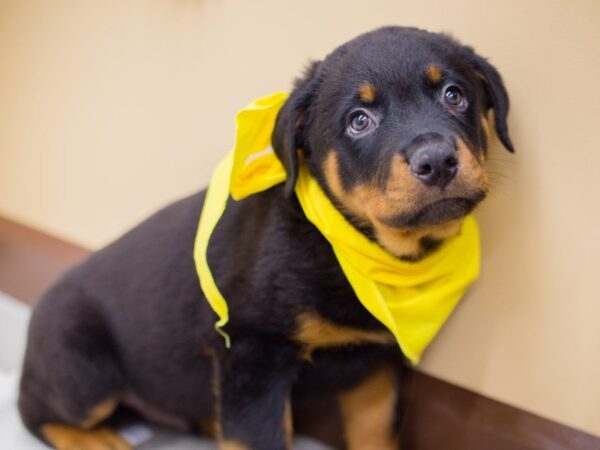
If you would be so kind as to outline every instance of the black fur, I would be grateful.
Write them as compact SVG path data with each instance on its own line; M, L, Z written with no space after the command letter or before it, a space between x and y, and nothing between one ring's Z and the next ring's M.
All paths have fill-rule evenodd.
M313 174L329 194L321 166L328 148L344 149L339 165L343 183L348 187L375 176L394 151L407 151L418 134L431 129L462 135L474 152L484 152L487 145L479 119L490 107L495 110L496 128L506 148L513 149L506 127L508 98L497 71L486 61L447 37L414 29L389 27L361 36L335 50L322 62L314 63L296 86L278 118L272 144L288 173L288 182L238 202L230 200L209 244L208 260L218 286L229 304L230 322L226 327L233 345L228 351L221 336L213 330L216 317L201 292L193 260L194 238L205 195L201 192L165 208L61 278L40 301L32 316L18 404L25 425L40 437L40 426L50 422L79 425L91 408L108 397L137 398L153 409L177 418L191 426L215 418L221 423L223 436L257 450L284 450L285 438L282 426L285 402L293 391L292 404L302 404L317 396L349 388L385 364L400 370L402 356L397 346L368 344L314 351L311 362L305 361L301 344L292 339L300 313L312 312L334 323L363 330L384 330L381 324L361 306L339 266L330 245L304 215L293 192L299 165L299 150ZM351 142L344 134L348 111L358 102L354 96L357 84L368 79L380 93L374 106L386 118L379 133L362 142ZM472 108L457 118L444 113L436 101L438 92L426 86L421 69L433 58L465 86ZM433 252L441 242L426 237L423 244Z

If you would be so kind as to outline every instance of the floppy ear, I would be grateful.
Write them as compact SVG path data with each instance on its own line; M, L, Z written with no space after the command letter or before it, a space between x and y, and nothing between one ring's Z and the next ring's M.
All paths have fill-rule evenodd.
M511 152L514 152L514 148L508 132L507 119L509 108L509 98L501 77L498 71L486 60L473 53L476 59L474 65L478 75L482 78L487 94L485 109L494 108L495 124L496 133L506 149Z
M308 152L304 138L304 133L308 119L307 111L316 93L319 62L313 62L307 69L303 77L296 81L292 93L278 114L272 137L272 146L277 156L285 168L287 175L284 192L286 196L290 196L294 190L298 173L298 148Z

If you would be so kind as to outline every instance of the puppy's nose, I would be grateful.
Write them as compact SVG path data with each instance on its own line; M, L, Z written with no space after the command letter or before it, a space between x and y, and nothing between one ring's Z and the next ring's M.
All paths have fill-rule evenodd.
M456 175L458 166L458 160L455 148L451 144L438 142L424 145L415 151L410 158L409 163L410 170L415 177L419 179L425 184L431 186L437 186L443 189L452 179Z

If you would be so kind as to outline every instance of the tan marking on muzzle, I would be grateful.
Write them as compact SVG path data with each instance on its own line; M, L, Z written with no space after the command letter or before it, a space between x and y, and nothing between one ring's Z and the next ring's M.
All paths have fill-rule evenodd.
M459 162L459 169L454 181L454 190L463 190L468 192L472 192L476 189L486 192L489 190L489 180L486 172L483 167L483 160L478 159L463 140L459 138L456 145Z
M388 217L400 212L408 205L415 201L420 182L411 175L404 158L398 155L393 158L386 188L392 195L387 195L376 183L370 184L356 184L350 190L345 189L341 180L337 152L331 149L324 163L323 169L329 189L345 210L360 219L365 221L365 224L371 224L379 217Z
M392 254L401 257L417 257L422 253L421 238L428 237L443 240L455 235L460 229L463 219L458 219L433 227L410 228L392 227L381 220L409 212L419 207L419 203L426 204L435 200L431 190L412 175L408 163L402 155L395 155L392 159L386 187L382 190L375 182L371 184L358 184L349 189L345 189L340 177L338 158L335 150L331 150L327 156L323 168L327 184L331 192L343 209L363 224L373 228L377 241ZM459 163L459 170L455 179L451 183L449 195L457 197L466 192L487 191L487 177L480 163L461 139L457 145Z

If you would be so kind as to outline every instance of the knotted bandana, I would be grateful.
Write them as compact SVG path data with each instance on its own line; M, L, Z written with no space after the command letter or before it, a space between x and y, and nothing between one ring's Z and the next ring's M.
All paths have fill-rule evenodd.
M459 234L445 241L437 251L417 262L408 262L398 259L354 228L331 203L305 165L301 163L295 192L307 219L315 225L331 245L342 269L360 302L374 316L394 335L405 356L414 364L418 363L422 353L448 318L470 284L478 277L480 262L479 234L475 219L469 215L464 220ZM286 93L276 93L255 101L239 112L236 118L237 128L235 146L216 169L209 185L195 240L194 256L201 287L209 303L218 316L216 330L224 336L228 348L230 344L229 335L222 329L229 319L228 306L215 282L207 262L207 250L209 239L223 212L229 196L237 201L285 181L286 175L285 169L270 147L272 134L277 115L287 98Z

